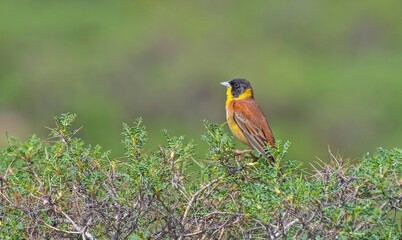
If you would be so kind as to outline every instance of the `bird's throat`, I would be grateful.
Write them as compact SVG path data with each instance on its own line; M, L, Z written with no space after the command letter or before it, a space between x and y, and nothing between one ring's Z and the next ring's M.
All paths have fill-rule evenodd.
M249 98L253 98L253 93L252 89L247 89L237 97L234 97L232 93L232 89L230 86L227 90L226 94L227 94L226 106L228 106L232 100L240 100Z

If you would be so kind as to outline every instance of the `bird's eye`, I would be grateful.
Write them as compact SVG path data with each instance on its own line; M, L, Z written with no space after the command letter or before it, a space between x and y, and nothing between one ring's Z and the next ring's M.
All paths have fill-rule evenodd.
M239 83L235 83L234 86L236 88L238 88L240 86Z

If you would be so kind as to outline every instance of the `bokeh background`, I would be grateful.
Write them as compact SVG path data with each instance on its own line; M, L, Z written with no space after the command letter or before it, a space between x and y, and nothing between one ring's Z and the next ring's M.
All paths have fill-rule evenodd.
M101 1L18 1L4 0L0 4L0 146L7 145L6 134L23 139L34 133L44 137L48 134L47 126L53 126L52 116L67 112L78 113L77 127L84 126L79 134L90 144L100 144L118 158L122 153L120 132L122 122L132 123L137 117L142 117L150 133L148 149L164 142L159 131L166 128L172 135L184 135L197 143L200 159L206 145L199 139L203 131L202 118L219 124L225 121L224 103L226 90L219 83L237 77L246 77L253 84L256 97L268 118L276 138L291 141L290 158L306 161L328 158L327 148L353 159L380 146L388 148L402 146L402 1L310 1Z

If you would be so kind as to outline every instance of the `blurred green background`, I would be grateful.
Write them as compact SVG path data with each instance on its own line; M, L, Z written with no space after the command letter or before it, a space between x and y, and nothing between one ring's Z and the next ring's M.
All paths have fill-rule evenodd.
M402 139L402 1L182 1L13 1L9 0L0 2L0 145L6 146L6 134L23 139L33 133L47 137L48 131L44 126L53 126L52 116L67 112L78 113L78 127L83 126L80 135L90 144L100 143L106 149L112 149L113 156L121 156L120 132L122 122L130 123L141 115L150 134L149 149L163 142L159 134L161 129L166 129L173 135L183 135L199 144L200 159L205 145L199 138L203 131L202 118L219 124L225 121L224 103L226 89L218 84L236 77L246 77L253 84L255 95L266 115L277 139L292 141L290 158L306 161L314 161L316 156L322 159L328 159L327 146L347 157L355 158L377 147L401 147Z

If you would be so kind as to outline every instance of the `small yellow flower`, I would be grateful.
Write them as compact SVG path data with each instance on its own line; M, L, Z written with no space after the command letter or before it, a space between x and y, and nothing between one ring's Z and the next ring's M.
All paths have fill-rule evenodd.
M275 191L278 195L282 193L281 192L278 188L275 188Z

